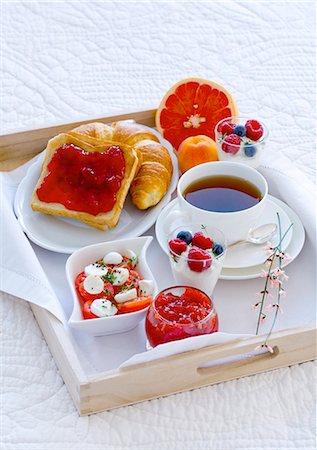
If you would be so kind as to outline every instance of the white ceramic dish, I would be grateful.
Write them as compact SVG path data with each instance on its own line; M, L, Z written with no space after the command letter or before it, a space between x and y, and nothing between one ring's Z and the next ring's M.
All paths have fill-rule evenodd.
M77 275L82 272L85 266L100 259L107 253L112 251L123 252L127 249L133 250L138 256L138 262L136 269L144 279L151 279L154 283L154 292L153 297L157 294L158 290L156 282L146 260L146 250L154 238L150 236L132 238L116 241L106 242L85 247L78 250L69 257L66 263L66 276L72 293L74 305L72 313L68 323L69 326L78 330L84 332L97 336L108 335L126 332L136 327L145 316L148 308L135 312L128 313L115 316L84 320L82 314L80 304L76 292L74 282Z
M285 239L283 247L292 258L291 262L296 258L302 249L305 239L305 232L302 224L298 216L290 207L280 200L270 195L268 197L268 205L274 205L275 210L282 211L288 217L289 223L293 223L292 232L290 233L290 239L288 243ZM244 267L230 268L223 267L220 277L220 279L233 280L242 280L256 278L260 277L261 271L264 267L263 263L266 256L265 255L261 263L249 266L246 261ZM156 235L158 242L162 249L166 254L168 253L167 244L167 236L164 230L164 219L169 211L173 209L178 199L175 199L162 211L156 223ZM175 226L183 225L176 221ZM241 258L243 258L243 254L241 254ZM253 249L257 251L259 249Z
M17 190L15 198L14 207L15 213L22 228L32 242L46 249L60 253L71 253L84 246L95 244L101 242L133 237L139 236L148 230L155 222L163 207L168 204L177 185L178 179L178 170L177 159L170 144L154 129L150 128L148 129L159 138L161 143L169 150L173 165L173 173L171 182L168 191L159 204L146 211L142 211L136 208L132 203L128 194L118 225L113 229L105 231L101 231L85 225L78 221L40 213L33 211L30 206L30 200L34 188L40 175L44 152L40 156L36 161L29 169L25 177L21 182Z

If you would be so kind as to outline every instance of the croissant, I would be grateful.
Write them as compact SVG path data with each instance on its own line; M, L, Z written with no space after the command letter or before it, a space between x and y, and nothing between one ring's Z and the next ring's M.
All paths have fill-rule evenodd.
M112 140L112 127L105 124L101 123L94 122L96 123L92 123L84 124L72 130L73 133L79 134L102 140Z
M138 155L139 162L139 166L130 188L130 192L133 204L138 208L143 210L156 205L163 197L166 193L170 184L173 170L172 162L169 152L164 146L160 144L159 139L145 127L140 124L122 121L114 123L110 126L100 123L93 123L82 125L72 130L72 134L79 134L84 135L89 142L89 136L102 140L121 142L134 148Z

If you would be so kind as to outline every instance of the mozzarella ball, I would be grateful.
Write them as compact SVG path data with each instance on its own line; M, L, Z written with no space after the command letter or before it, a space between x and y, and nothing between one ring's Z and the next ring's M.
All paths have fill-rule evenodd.
M113 265L117 265L122 263L123 259L122 255L120 253L116 252L110 252L104 256L103 261L106 264Z
M106 275L108 271L108 268L104 266L100 265L96 264L91 264L85 267L84 271L86 276L92 275L96 275L101 277Z
M150 296L153 294L154 290L154 282L151 280L140 280L139 285L139 295L142 296Z
M112 273L113 275L112 283L114 286L118 286L122 285L128 280L129 276L129 270L126 268L119 268L121 267L113 269Z
M104 282L99 276L95 275L89 275L84 279L83 286L86 291L90 294L98 294L102 292L104 288Z
M117 303L123 303L134 299L137 298L137 292L136 288L131 288L133 289L126 290L122 292L115 295L114 298Z
M112 316L116 314L118 310L116 306L110 301L106 299L102 298L98 299L97 299L92 302L90 308L92 313L99 317L105 317Z

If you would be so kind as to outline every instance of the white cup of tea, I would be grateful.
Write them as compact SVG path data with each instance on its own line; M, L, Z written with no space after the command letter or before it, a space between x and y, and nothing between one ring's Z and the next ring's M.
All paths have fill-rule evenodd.
M182 223L195 222L203 225L216 227L223 232L229 244L247 238L249 230L257 225L257 223L265 208L268 192L268 184L264 177L255 169L240 163L219 161L206 163L193 167L183 174L178 183L177 190L178 204L166 217L164 231L168 234L177 222ZM226 189L214 191L208 188L209 184L212 189L218 186L214 179L225 181ZM208 190L204 191L204 197L199 198L199 185L206 186ZM213 210L212 198L214 199L217 207ZM210 202L206 200L210 192ZM245 199L243 194L250 197ZM251 199L254 194L254 203ZM236 183L240 184L239 190ZM195 200L196 191L198 194ZM219 211L219 202L221 207Z

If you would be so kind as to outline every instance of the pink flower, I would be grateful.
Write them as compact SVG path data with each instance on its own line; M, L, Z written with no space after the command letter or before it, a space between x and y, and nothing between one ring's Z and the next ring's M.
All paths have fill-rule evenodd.
M272 287L279 288L282 283L282 281L278 278L280 277L284 278L287 277L283 271L278 268L276 268L270 273L269 278L270 286Z
M273 295L267 290L263 291L265 290L261 291L260 291L256 293L257 296L261 298L264 296L264 297L266 296L268 298L273 298Z
M270 304L266 306L266 311L270 312L274 310L274 309L278 309L282 314L283 312L282 308L280 304Z
M262 344L258 345L255 349L256 350L260 349L264 349L264 348L268 350L271 354L274 354L274 351L272 347L267 344Z
M271 279L270 277L269 283L270 281L270 286L274 288L279 288L280 286L280 284L282 284L281 280L278 279L274 277L272 277Z
M265 278L268 276L267 272L266 271L262 269L261 272L261 273L260 277Z
M265 323L266 315L262 313L262 315L260 319L260 324L264 324Z
M287 281L289 277L284 273L286 272L278 268L276 269L274 269L274 276L276 277L280 277L285 280Z
M255 310L262 302L258 302L256 303L251 305L251 310Z
M268 240L266 247L265 245L265 250L272 252L273 249L274 251L274 247L273 244L269 241Z
M267 268L269 269L270 267L273 268L276 266L274 261L272 264L272 262L269 257L265 262L266 263L264 263Z
M286 291L282 288L280 288L279 293L279 294L281 297L285 297L286 295Z
M292 258L288 253L284 253L283 259L283 263L285 264L290 262L291 260L292 262Z

